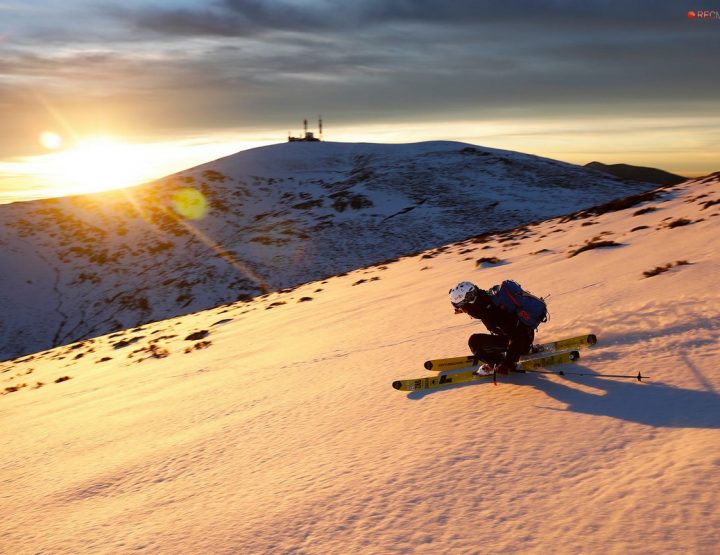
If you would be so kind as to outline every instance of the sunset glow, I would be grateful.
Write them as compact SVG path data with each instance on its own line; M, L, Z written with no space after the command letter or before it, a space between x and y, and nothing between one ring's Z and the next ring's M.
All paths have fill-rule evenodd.
M79 142L77 146L58 155L51 163L51 169L58 169L56 174L60 185L77 189L83 192L106 190L129 185L142 179L146 173L145 169L147 162L143 159L142 152L132 145L122 143L114 139L105 137L98 137Z
M85 139L66 149L61 149L62 141L57 135L43 134L40 140L45 147L56 151L43 155L29 158L16 163L14 168L20 177L47 191L51 196L90 193L134 185L143 181L148 175L149 162L143 154L142 147L135 146L110 137L94 137Z
M178 171L249 148L273 141L262 142L238 141L226 136L149 143L133 142L109 135L99 135L82 138L68 145L59 134L44 131L39 137L39 141L49 152L40 155L23 157L10 162L0 162L0 173L4 178L5 190L0 190L0 203L20 200L90 193L133 186L169 175Z

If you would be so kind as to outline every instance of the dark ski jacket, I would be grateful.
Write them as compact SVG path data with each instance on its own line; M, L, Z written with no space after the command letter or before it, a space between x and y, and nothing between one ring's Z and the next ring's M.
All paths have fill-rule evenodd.
M474 302L466 305L465 312L474 318L479 319L492 334L504 337L508 341L508 345L503 365L509 368L513 368L521 356L529 353L534 337L534 330L521 322L517 316L495 305L486 291L479 290L477 298Z

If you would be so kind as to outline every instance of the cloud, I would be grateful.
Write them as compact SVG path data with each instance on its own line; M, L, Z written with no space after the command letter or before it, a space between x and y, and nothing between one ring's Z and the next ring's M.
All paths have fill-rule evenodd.
M472 96L461 89L472 86L481 102L514 101L518 96L538 100L555 98L559 102L621 98L639 94L651 99L676 99L690 92L689 83L698 83L692 92L700 98L713 96L712 86L720 85L720 78L695 61L700 53L709 59L720 53L716 29L689 26L684 13L664 2L650 7L644 2L630 2L610 8L606 2L578 2L551 0L530 3L514 0L500 4L489 0L413 0L368 0L360 3L342 0L219 0L197 9L144 7L112 11L137 31L174 40L199 36L217 40L216 48L207 49L204 61L225 83L237 80L300 86L313 95L319 81L339 94L351 94L365 86L364 96L373 95L373 88L390 92L389 103L402 97L401 105L423 97L426 88L450 103ZM304 95L298 88L294 98ZM198 64L195 70L207 74Z
M217 0L199 8L146 6L133 9L109 8L114 14L119 15L138 28L174 35L258 36L275 31L286 31L321 34L354 31L380 25L417 24L432 26L494 27L506 25L508 30L535 29L537 35L553 30L563 29L586 32L590 29L671 30L676 22L685 23L685 13L669 3L625 2L621 5L613 5L600 0L580 2L568 0L548 0L533 2L511 0L501 3L491 0L412 0L366 0L361 2L344 0Z
M611 8L604 2L571 2L564 0L536 2L473 0L365 0L218 0L209 3L169 2L161 4L127 0L119 7L97 2L88 13L75 11L69 19L58 12L56 30L46 36L37 16L16 23L22 34L0 44L0 121L13 122L15 132L34 128L43 110L32 100L39 96L82 131L97 122L138 132L191 133L195 130L287 126L306 115L321 112L340 124L449 119L513 118L579 115L675 114L717 108L720 73L708 70L720 54L717 26L689 25L684 12L673 5L630 2ZM0 144L0 157L10 151L5 141Z

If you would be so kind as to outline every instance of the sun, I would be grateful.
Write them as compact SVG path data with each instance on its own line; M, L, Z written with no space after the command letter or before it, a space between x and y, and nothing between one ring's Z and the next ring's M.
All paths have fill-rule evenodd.
M85 193L102 191L135 185L147 179L148 159L137 146L106 136L98 136L80 140L68 149L47 156L46 170L52 177L54 187L62 190L64 194Z
M11 162L0 161L0 180L11 181L16 190L6 196L26 200L84 194L131 187L163 178L180 171L244 150L271 143L252 141L239 141L231 135L186 137L181 139L134 142L126 137L108 134L78 136L75 132L60 133L48 130L38 133L37 141L46 150L41 154L21 157ZM189 217L201 217L203 210L202 204L192 197L182 196L179 205L183 211L189 210Z
M59 149L63 146L64 142L62 136L55 132L51 131L45 131L40 134L39 139L40 144L49 150L55 150Z

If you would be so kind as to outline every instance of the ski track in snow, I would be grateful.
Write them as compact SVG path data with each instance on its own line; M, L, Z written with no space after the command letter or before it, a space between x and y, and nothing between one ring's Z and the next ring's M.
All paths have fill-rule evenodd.
M7 393L0 397L0 416L5 432L0 439L0 552L13 554L138 553L427 553L677 553L714 554L720 541L720 379L719 206L703 204L720 198L720 176L673 186L664 197L590 218L554 219L477 243L465 241L389 263L257 298L0 363L0 383ZM486 287L509 277L533 292L549 296L551 320L539 329L538 341L592 332L600 338L569 370L592 373L650 375L646 383L597 377L518 375L418 393L401 393L390 388L392 380L427 375L421 364L428 358L466 354L467 336L483 327L452 311L446 298L449 287L466 278ZM599 238L621 243L621 247L593 249L568 258L577 247ZM505 265L476 267L476 259L496 255ZM681 260L686 262L647 278L642 273ZM681 218L693 223L669 227ZM647 206L658 209L633 216Z

